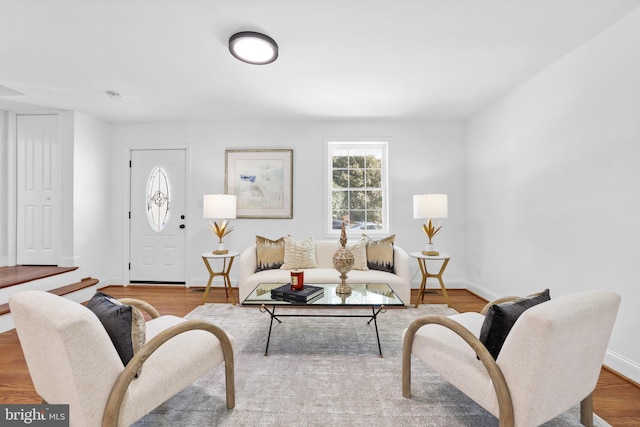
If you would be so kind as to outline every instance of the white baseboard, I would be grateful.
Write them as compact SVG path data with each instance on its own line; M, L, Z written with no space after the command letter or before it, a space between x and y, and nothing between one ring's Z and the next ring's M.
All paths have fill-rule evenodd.
M105 287L111 285L123 286L127 286L127 281L126 283L124 277L113 277L111 278L105 279L101 279L100 282L99 286L100 288Z
M640 365L633 361L608 349L607 350L604 361L604 365L610 369L626 377L639 384L640 384Z
M501 297L501 296L485 288L472 283L467 283L466 289L483 298L488 301L492 301L497 299Z
M80 257L78 256L74 256L70 257L60 257L59 262L59 266L62 267L75 267L79 266L79 261Z

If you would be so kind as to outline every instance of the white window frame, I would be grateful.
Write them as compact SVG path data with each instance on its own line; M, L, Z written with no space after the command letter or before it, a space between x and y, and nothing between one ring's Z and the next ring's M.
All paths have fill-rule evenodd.
M332 206L332 192L333 188L332 175L333 170L332 155L335 149L353 148L360 149L369 147L382 150L382 163L381 167L382 177L381 183L382 197L382 212L383 220L381 229L346 229L347 235L354 237L364 234L372 236L389 234L391 221L390 216L389 201L390 197L389 193L389 167L388 152L389 138L371 138L354 140L350 138L327 138L325 141L325 208L324 223L325 235L329 237L335 237L340 235L341 229L333 229Z

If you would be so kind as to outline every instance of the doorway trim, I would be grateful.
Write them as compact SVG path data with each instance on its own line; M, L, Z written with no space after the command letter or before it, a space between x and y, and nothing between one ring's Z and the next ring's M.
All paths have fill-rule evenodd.
M60 173L61 187L61 216L59 224L62 232L59 240L58 267L71 267L78 266L78 258L74 252L73 193L73 186L74 112L63 110L48 109L38 110L18 110L5 112L6 138L7 149L5 162L7 168L6 235L7 240L6 245L7 253L3 263L8 266L17 266L17 172L17 157L18 153L17 144L17 115L58 115L60 119L61 169Z
M6 220L7 224L7 257L5 265L10 266L15 266L17 262L17 120L15 112L7 112L6 117L7 159L6 157L7 177L7 185L6 189L7 193Z

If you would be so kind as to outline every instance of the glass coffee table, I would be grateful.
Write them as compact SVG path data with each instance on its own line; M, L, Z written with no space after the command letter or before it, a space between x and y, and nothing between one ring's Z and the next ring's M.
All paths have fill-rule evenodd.
M374 323L379 353L379 357L383 357L381 347L377 324L377 318L378 314L386 312L388 307L395 306L403 307L404 303L387 284L378 283L366 284L348 284L352 291L349 295L336 294L337 284L305 284L305 286L323 287L323 294L307 302L292 302L279 299L272 299L271 290L285 285L285 283L260 283L241 304L245 306L259 306L261 311L270 314L270 324L266 346L264 355L268 355L269 344L274 320L281 323L280 317L362 317L370 319L366 324ZM326 313L311 313L307 314L299 312L295 314L286 313L286 309L280 311L276 315L276 308L286 308L284 307L341 308L371 308L371 314L348 314L348 309L340 314Z

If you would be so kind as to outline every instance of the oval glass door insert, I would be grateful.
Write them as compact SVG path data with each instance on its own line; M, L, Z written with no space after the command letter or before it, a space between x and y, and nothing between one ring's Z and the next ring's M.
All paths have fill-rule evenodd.
M147 218L151 229L157 233L162 232L166 226L170 216L170 207L171 195L169 181L166 171L161 166L156 166L150 173L147 186Z

